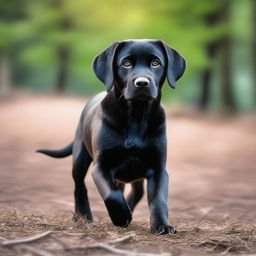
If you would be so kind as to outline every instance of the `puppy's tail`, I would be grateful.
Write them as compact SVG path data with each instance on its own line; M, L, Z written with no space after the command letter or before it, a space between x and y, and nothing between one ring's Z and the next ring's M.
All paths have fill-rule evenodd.
M66 157L72 154L72 152L73 142L71 143L64 148L59 150L54 150L40 149L36 151L36 152L45 154L49 156L57 158L61 158Z

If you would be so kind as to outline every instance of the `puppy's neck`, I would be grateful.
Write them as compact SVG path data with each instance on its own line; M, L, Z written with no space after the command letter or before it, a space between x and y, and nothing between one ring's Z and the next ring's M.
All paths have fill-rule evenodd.
M154 100L140 101L142 100L130 100L126 102L127 108L127 116L129 121L138 123L141 122L146 121L149 119L151 111L155 104Z
M131 123L139 125L148 125L148 123L154 121L158 115L161 115L161 110L160 104L161 96L159 95L157 99L144 101L140 100L131 100L129 101L125 100L124 96L120 97L117 97L113 90L106 95L102 102L103 110L106 114L105 113L105 118L110 119L120 127L128 126L129 127Z

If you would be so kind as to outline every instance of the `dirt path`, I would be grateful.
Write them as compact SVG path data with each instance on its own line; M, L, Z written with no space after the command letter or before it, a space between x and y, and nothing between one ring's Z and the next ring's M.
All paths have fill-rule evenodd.
M252 116L243 116L227 119L193 116L181 116L170 114L168 120L168 168L171 176L170 193L170 220L181 233L176 237L156 237L148 232L149 215L145 195L143 200L135 211L132 225L126 229L119 229L112 226L104 206L89 175L87 179L90 200L95 220L95 224L73 223L71 219L73 208L73 185L71 177L71 158L55 160L33 152L38 148L60 148L72 140L77 122L85 100L70 97L34 96L22 95L0 104L0 238L15 238L39 233L48 230L54 230L56 235L70 245L89 245L99 241L108 241L128 235L134 235L130 240L117 245L116 247L138 252L165 253L172 255L203 255L209 252L213 254L256 254L256 138L255 134L256 118ZM90 249L67 252L50 252L53 255L113 255L101 249ZM17 255L17 249L21 255L36 255L16 246L10 249L0 246L0 255ZM59 246L51 236L33 244L40 248L54 248ZM84 233L80 236L66 236L67 233Z

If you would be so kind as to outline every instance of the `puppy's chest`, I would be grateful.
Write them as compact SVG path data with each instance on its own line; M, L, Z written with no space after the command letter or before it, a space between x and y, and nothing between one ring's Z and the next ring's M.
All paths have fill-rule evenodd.
M126 147L125 145L121 146L116 146L109 149L106 149L101 152L99 161L105 172L108 172L111 176L120 181L125 182L130 182L141 178L145 178L149 169L155 169L159 160L157 160L159 153L155 147L151 145L143 147L137 147L132 144L133 139L126 142L132 147Z
M147 123L145 123L130 125L128 129L123 130L122 132L118 132L111 130L106 127L100 138L100 153L98 159L102 167L106 172L110 172L111 176L123 182L129 182L141 178L145 178L146 174L149 169L156 169L159 165L161 157L161 148L159 145L157 137L149 136Z
M147 141L145 141L145 139L143 135L139 135L131 133L124 137L123 142L121 146L126 149L129 149L134 147L139 148L145 148L147 143Z
M160 154L158 146L142 134L128 133L126 137L120 138L116 138L113 136L109 138L108 146L107 148L102 148L99 159L101 166L103 166L106 172L111 172L111 176L121 181L126 182L130 182L137 179L145 178L148 170L157 168L160 160ZM109 143L110 141L113 143Z
M149 162L148 159L153 156L157 154L157 150L154 144L152 144L147 141L143 140L143 138L134 136L127 136L121 140L118 138L109 138L108 144L107 142L108 147L101 148L100 153L100 160L104 167L110 168L114 168L123 167L130 165L145 165Z

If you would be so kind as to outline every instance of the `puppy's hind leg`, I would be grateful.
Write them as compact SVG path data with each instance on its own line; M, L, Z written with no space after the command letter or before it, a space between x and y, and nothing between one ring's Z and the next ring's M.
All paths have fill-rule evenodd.
M131 191L128 196L127 201L128 204L132 212L134 212L133 211L135 207L142 198L144 193L144 190L143 185L144 181L143 180L139 180L134 182L131 184Z
M84 182L84 179L88 170L90 164L92 160L85 147L83 142L81 141L75 141L73 147L73 164L72 175L74 180L75 186L74 194L75 200L75 213L81 216L84 216L89 222L93 221L93 218L90 207L87 193L87 189Z

